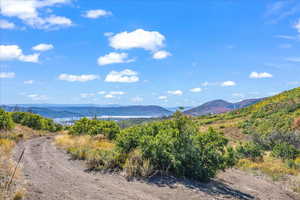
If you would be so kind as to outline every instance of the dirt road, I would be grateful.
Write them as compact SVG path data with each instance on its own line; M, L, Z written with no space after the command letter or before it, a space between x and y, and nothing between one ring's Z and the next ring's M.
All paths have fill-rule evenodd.
M269 200L295 200L298 198L283 190L277 185L262 179L237 170L229 170L225 173L221 173L217 179L208 184L201 184L188 181L179 180L156 177L151 180L146 182L134 181L129 182L119 175L95 173L86 172L84 164L79 161L71 161L68 155L54 146L51 138L39 137L19 144L15 153L15 157L18 157L24 147L26 149L23 160L23 169L27 183L27 199L32 200L97 200L121 200L125 199L136 200L156 200L160 199L167 200L173 199L184 200L212 200L235 199L248 200L252 199Z

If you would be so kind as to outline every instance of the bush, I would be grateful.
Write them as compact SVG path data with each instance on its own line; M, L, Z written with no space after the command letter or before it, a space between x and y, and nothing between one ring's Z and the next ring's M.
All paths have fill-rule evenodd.
M83 134L94 135L102 134L106 136L109 139L115 139L116 135L120 132L120 129L117 123L113 121L96 120L96 119L91 120L85 117L81 119L77 121L76 121L74 125L70 127L70 132L75 135L79 135Z
M275 146L272 151L272 156L279 158L281 158L283 160L291 159L294 160L299 154L299 150L298 150L293 146L286 143L282 143L275 145Z
M149 160L151 167L155 170L166 173L170 173L177 176L183 176L205 181L214 176L218 170L222 170L233 165L235 160L232 149L227 150L226 148L228 141L223 135L211 129L207 132L203 133L199 133L194 123L187 117L176 111L172 120L159 121L122 130L120 134L117 136L116 143L119 152L131 155L137 148L141 153L142 160Z
M240 144L236 149L237 154L239 158L248 158L252 160L253 161L257 160L261 160L263 156L263 152L260 146L257 145L252 142L248 142L244 144Z
M0 130L9 130L13 128L14 126L14 124L10 114L9 113L4 111L5 110L0 109Z
M51 132L54 132L62 130L62 125L54 123L55 122L51 119L45 118L39 115L31 113L23 112L13 112L12 114L12 118L14 122L31 128L37 130L47 130Z
M256 134L252 134L252 138L253 142L259 145L264 149L267 150L271 150L273 149L275 145L282 143L286 143L295 147L296 148L300 148L300 134L296 132L289 132L285 133L279 132L273 132L273 133L266 135Z

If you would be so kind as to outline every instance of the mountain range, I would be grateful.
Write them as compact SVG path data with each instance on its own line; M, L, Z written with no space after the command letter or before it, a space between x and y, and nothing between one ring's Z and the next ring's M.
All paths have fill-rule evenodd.
M36 113L49 118L63 118L82 117L87 116L91 117L96 116L134 116L141 117L145 116L158 117L169 116L179 108L177 107L163 108L163 107L152 105L144 105L122 106L118 105L104 106L93 104L66 105L60 104L21 104L17 105L4 105L0 106L2 108L7 111L19 111ZM262 100L263 99L248 99L236 103L232 103L222 100L216 100L205 103L197 107L192 108L190 107L185 107L184 113L188 115L197 116L222 113L246 107Z

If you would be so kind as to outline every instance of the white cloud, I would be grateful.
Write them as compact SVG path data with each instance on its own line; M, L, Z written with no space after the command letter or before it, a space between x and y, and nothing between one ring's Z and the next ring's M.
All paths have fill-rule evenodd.
M123 49L142 48L146 50L155 51L156 51L161 48L165 46L164 45L165 36L160 33L156 31L146 31L142 29L138 29L132 32L122 32L112 36L109 38L110 44L110 46L114 48L115 49Z
M39 51L47 51L52 49L55 47L51 44L46 44L42 43L37 45L31 48L34 50Z
M109 93L109 94L114 95L123 95L126 93L122 91L112 91L110 92Z
M50 24L51 25L69 26L73 25L72 24L72 21L71 20L67 18L62 16L57 16L53 15L45 19L45 22Z
M27 80L22 83L26 84L33 84L34 82L34 80Z
M58 77L59 80L62 80L72 82L77 82L75 81L81 82L85 82L93 80L99 79L99 76L98 75L90 74L75 75L69 74L60 74Z
M264 78L271 78L274 76L272 74L265 72L257 73L259 72L251 72L249 76L249 78L259 79Z
M40 54L36 53L35 54L29 55L21 55L19 58L20 61L26 62L30 62L35 63L39 62L39 58Z
M68 26L72 25L72 21L66 17L53 15L49 16L45 16L47 12L42 13L42 9L53 6L65 4L71 2L71 0L46 0L42 1L38 0L1 0L1 11L0 11L3 16L10 17L16 17L23 21L24 23L36 28L44 29L53 28L57 28L63 26Z
M281 44L280 43L279 48L287 49L292 47L292 45L290 44Z
M143 102L143 98L138 96L133 98L132 97L131 101L137 103Z
M111 32L106 32L105 31L104 36L109 37L113 35L115 33Z
M300 33L300 19L294 24L294 28Z
M300 57L290 57L288 58L284 59L288 61L291 62L300 62Z
M119 72L115 71L112 71L106 76L105 81L108 82L112 82L129 83L138 82L139 80L138 73L134 71L129 69L125 69L125 70Z
M13 72L0 72L0 78L14 78L15 77L15 73Z
M180 90L170 90L166 93L173 95L175 95L179 96L183 94L184 93Z
M103 97L105 98L114 98L116 96L110 95L112 94L108 94Z
M25 62L30 62L37 63L39 60L39 54L36 53L31 55L24 55L22 49L17 45L0 45L0 60L6 61L13 60L17 60Z
M208 82L206 81L201 84L203 87L211 86L215 86L220 84L217 82Z
M300 85L300 81L290 81L292 82L288 82L288 85Z
M284 39L289 40L294 40L299 39L299 38L295 36L285 35L275 35L276 38Z
M89 18L95 19L98 18L106 16L109 16L113 14L109 11L104 10L100 9L96 9L98 10L90 10L86 11L86 14L85 12L84 17Z
M86 98L93 97L97 94L91 93L82 93L80 94L81 98Z
M27 96L27 97L35 101L41 101L48 100L48 97L45 95L34 94L30 94L28 95Z
M164 59L168 57L168 56L172 56L170 55L172 54L166 51L163 50L159 51L158 51L153 54L153 58L156 59Z
M101 91L97 92L97 94L102 95L106 94L106 91Z
M125 92L121 91L110 91L109 93L104 96L104 98L116 98L114 97L118 96L126 94Z
M166 100L167 98L167 96L159 96L158 99L162 100Z
M134 61L134 59L126 59L128 58L128 54L126 53L120 53L112 52L110 53L105 55L98 58L98 65L105 65L117 63L129 63Z
M222 85L220 86L225 87L229 87L234 86L237 84L233 81L226 81L220 84Z
M189 90L191 91L189 92L192 92L197 93L202 91L202 88L193 88Z
M0 20L0 29L14 29L16 27L15 24L6 20Z

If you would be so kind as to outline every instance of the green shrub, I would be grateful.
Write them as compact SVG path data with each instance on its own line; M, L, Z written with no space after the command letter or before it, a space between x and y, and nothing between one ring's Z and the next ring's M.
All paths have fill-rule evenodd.
M26 126L36 130L47 130L51 132L54 132L62 130L62 125L54 123L55 122L51 119L45 118L37 114L30 113L24 112L13 112L12 114L12 118L15 123L18 123L24 126Z
M204 133L199 133L195 125L192 120L178 112L176 112L171 120L159 121L122 130L120 134L117 136L116 143L118 151L124 154L129 154L137 149L141 151L142 160L149 160L151 167L155 170L166 173L170 173L177 176L181 176L193 178L198 180L207 181L209 178L214 177L218 170L222 170L233 165L235 161L233 150L226 148L228 141L223 135L211 129Z
M236 151L239 158L248 158L254 161L257 160L261 160L263 156L263 152L260 146L257 145L252 142L248 142L244 144L239 144L241 145L237 146Z
M289 144L285 143L281 143L276 145L275 145L272 151L272 156L279 158L281 158L283 160L291 159L294 160L299 154L299 150L298 150L293 146Z
M120 132L120 128L116 122L112 121L97 120L95 119L91 120L85 117L81 119L77 121L76 121L74 125L70 127L70 132L75 135L79 135L83 134L94 135L102 134L106 136L109 139L115 139L116 135Z
M10 113L3 111L5 110L0 109L0 130L9 130L13 128L14 126L14 124L11 116Z

